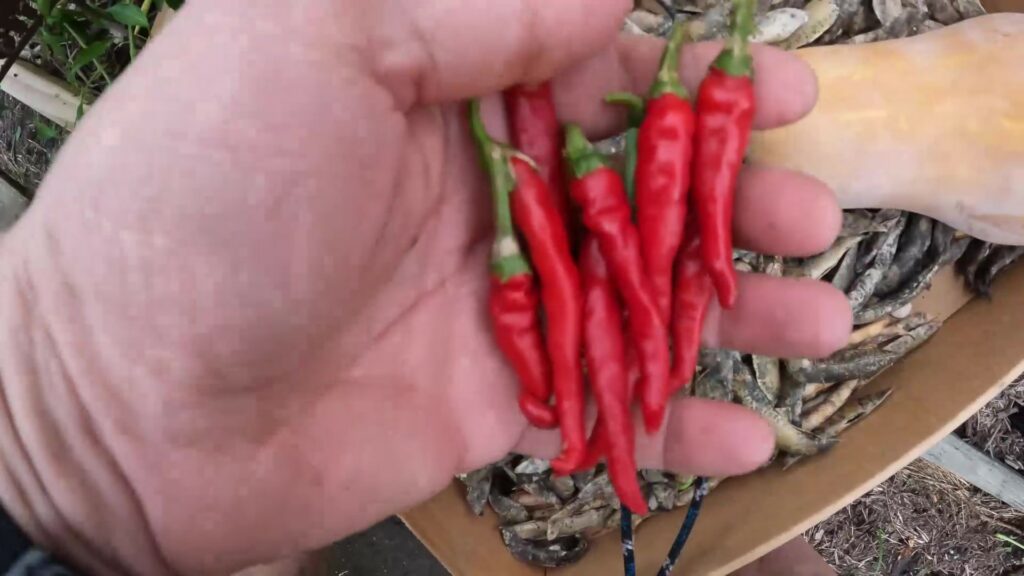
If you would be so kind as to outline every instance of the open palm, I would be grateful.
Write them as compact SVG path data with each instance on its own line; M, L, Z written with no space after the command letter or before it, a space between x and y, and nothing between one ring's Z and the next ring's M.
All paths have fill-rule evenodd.
M137 573L217 573L327 543L431 496L454 475L516 450L551 456L558 445L557 433L529 430L516 408L514 378L493 344L485 314L490 198L465 126L460 99L491 94L512 83L554 76L559 111L598 138L615 132L624 120L599 102L608 91L646 89L662 47L656 40L615 38L628 1L530 0L248 3L244 23L232 3L195 1L95 108L63 152L33 208L3 243L3 263L24 306L16 313L37 337L7 355L2 381L37 476L13 476L62 518L57 523L28 498L3 497L34 535L92 567L130 566ZM827 354L842 344L850 325L844 296L819 283L743 277L741 303L731 313L711 312L704 336L709 344L787 356ZM747 169L737 209L737 239L746 249L801 256L826 248L839 228L839 210L827 189L808 178L767 168ZM641 464L709 474L739 474L760 465L772 448L771 432L754 416L735 406L686 399L674 404L664 431L639 445ZM792 57L765 48L756 52L761 129L793 121L811 109L816 94L812 73ZM694 88L717 47L695 46L684 55L684 79ZM504 130L496 97L484 103L493 132Z

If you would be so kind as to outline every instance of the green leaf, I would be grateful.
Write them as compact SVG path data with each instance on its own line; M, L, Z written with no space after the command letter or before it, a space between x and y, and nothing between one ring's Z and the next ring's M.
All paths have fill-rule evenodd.
M43 17L49 17L52 9L52 0L36 0L36 5L37 9Z
M174 10L179 10L186 0L165 0L167 5L169 6Z
M66 40L61 36L52 32L45 27L40 30L40 36L43 42L54 56L63 52L61 49L63 42Z
M127 2L123 2L112 6L108 9L108 13L117 21L127 26L135 26L143 28L149 28L149 22L145 13L136 5Z
M108 39L104 39L93 42L85 47L76 55L68 72L69 76L72 76L85 66L95 61L107 52L112 42Z
M56 127L48 122L37 116L34 121L36 135L40 143L45 143L58 137L59 133Z

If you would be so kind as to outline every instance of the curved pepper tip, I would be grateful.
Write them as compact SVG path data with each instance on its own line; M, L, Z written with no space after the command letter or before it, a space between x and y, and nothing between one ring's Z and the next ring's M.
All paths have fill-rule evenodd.
M520 410L530 424L537 428L545 430L556 428L559 424L557 413L554 407L539 400L524 392L519 395L518 401Z
M643 413L643 418L646 432L650 435L656 434L660 429L664 423L666 412L666 405L658 406L644 406Z

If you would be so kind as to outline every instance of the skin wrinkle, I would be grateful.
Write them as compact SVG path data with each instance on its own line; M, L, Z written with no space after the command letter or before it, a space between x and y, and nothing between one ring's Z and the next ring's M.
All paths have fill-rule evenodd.
M99 553L99 560L94 556L98 551L93 548L59 507L50 487L44 478L28 447L30 443L22 431L35 429L32 423L46 425L44 421L34 422L25 421L25 414L32 415L32 410L20 411L12 408L11 399L7 385L5 387L3 396L15 441L22 449L24 457L23 462L31 475L33 484L39 491L44 500L45 511L42 516L38 515L38 504L32 505L30 513L41 521L39 527L44 535L41 540L44 544L57 545L64 551L71 551L74 557L87 562L90 567L102 569L102 573L114 573L112 569L105 561L104 554ZM37 293L31 288L31 281L27 275L15 276L15 297L31 303L34 299L29 295ZM30 360L19 366L35 372L35 381L42 382L37 362ZM33 396L39 392L38 386L22 389L29 404L39 400ZM24 328L35 335L32 339L37 340L36 330L47 330L42 326L46 323L39 322L33 327ZM22 374L25 380L31 380L30 375ZM20 291L17 286L22 283L26 284ZM23 404L14 399L13 404ZM44 334L43 339L51 340Z
M68 372L66 364L60 361L59 355L54 354L52 359L56 361L57 368L62 374L64 383L77 405L72 410L78 409L86 428L80 431L92 438L97 449L96 457L106 463L108 468L120 482L131 508L140 514L144 525L142 537L155 556L157 562L164 571L171 572L170 564L156 536L141 498L118 459L114 457L110 443L101 429L97 427L91 411L87 408L73 380ZM111 567L118 565L112 553L106 553L101 549L94 549L90 551L102 559L105 569L112 571ZM59 350L51 335L45 328L42 337L49 346L45 349ZM85 526L76 528L70 521L69 526L75 533L88 531L91 527ZM82 541L88 541L84 538L78 539Z
M60 354L61 350L76 350L77 346L60 345L53 331L56 324L44 315L37 324L37 340L42 340L36 349L52 352L47 359L54 364L53 369L60 373L53 380L55 385L62 385L69 392L64 396L70 399L75 405L65 407L81 417L76 420L84 423L84 428L75 436L81 439L83 434L92 439L90 446L97 453L90 455L107 464L104 468L121 481L122 487L133 516L141 517L144 525L143 538L155 554L158 564L166 570L170 565L156 539L141 499L130 480L127 471L116 456L108 429L98 425L94 417L95 406L91 407L78 389L76 383L90 380L72 376L68 358ZM53 264L50 270L60 270L63 255L58 238L47 229L46 241L36 245L48 255ZM89 543L85 535L91 527L77 527L60 509L42 477L37 474L40 482L68 530L75 534L77 543ZM63 288L60 293L70 305L70 309L78 311L86 310L72 284L59 278L50 285ZM112 551L108 553L87 544L90 560L99 558L106 572L113 572L117 563ZM103 340L95 331L94 322L80 321L72 324L86 333L79 336L79 341L99 342ZM39 290L27 284L22 294L40 294ZM33 276L29 270L19 277L31 285ZM47 306L40 303L30 303L31 309L48 310ZM102 401L108 406L112 398L108 393ZM124 410L114 410L115 414L123 414ZM106 494L100 491L100 497L105 499ZM44 382L45 378L37 377L37 381ZM73 458L64 462L74 462ZM114 398L122 396L115 393Z

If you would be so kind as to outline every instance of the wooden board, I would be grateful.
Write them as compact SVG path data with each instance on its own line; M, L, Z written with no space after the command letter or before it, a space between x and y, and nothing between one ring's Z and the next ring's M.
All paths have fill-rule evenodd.
M24 61L17 61L0 85L0 89L32 108L53 122L67 129L71 129L76 122L79 99L68 84L49 75L37 67Z
M924 459L955 474L979 489L1001 500L1012 507L1024 511L1024 476L969 445L954 435L948 435L935 446L930 449L923 455Z

